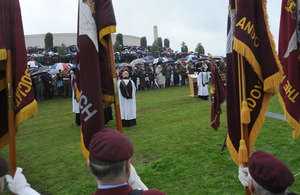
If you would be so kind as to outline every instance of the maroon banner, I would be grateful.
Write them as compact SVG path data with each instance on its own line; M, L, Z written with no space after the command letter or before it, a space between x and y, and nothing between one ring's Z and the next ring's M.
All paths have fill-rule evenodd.
M300 2L296 0L283 0L282 2L281 19L279 37L279 47L278 51L280 60L282 64L283 68L284 75L283 80L279 87L280 91L280 102L283 108L287 122L290 124L293 130L292 133L294 140L300 135L300 127L299 123L300 119L300 73L299 58L300 60L299 51L300 46L299 39L299 33L300 19L299 12L300 6L298 5Z
M227 116L228 130L227 145L233 159L238 166L241 163L238 158L238 153L241 136L241 104L242 100L241 95L244 89L247 103L250 110L250 122L248 125L248 134L244 135L249 142L247 147L250 155L261 126L264 121L269 100L276 92L276 86L281 82L282 76L281 66L274 47L275 45L271 34L268 25L266 9L266 0L239 0L237 4L237 9L235 9L235 1L233 0L230 3L230 11L228 29L227 56L227 76L226 89L227 95L226 99L227 103ZM245 88L242 87L242 76L245 80ZM242 74L241 69L243 65L245 69L245 75Z
M222 112L221 108L221 104L225 101L226 93L224 84L214 63L212 63L212 67L211 68L212 71L211 86L211 127L215 130L217 131L220 126L220 115Z
M107 35L116 31L116 25L113 7L111 0L81 0L79 5L78 36L77 44L79 48L78 57L78 63L76 72L78 87L80 94L80 115L82 126L82 145L83 155L87 158L89 143L94 133L99 131L104 128L104 115L103 110L105 102L112 103L114 100L113 81L110 72L107 47Z
M34 95L30 75L27 64L27 54L25 44L20 8L18 0L0 0L0 8L1 12L0 17L0 26L1 24L0 33L0 100L1 104L0 109L0 149L4 147L8 142L8 124L7 112L8 108L7 95L6 70L7 50L12 50L12 66L13 76L12 74L13 81L12 85L13 95L13 104L15 116L15 127L17 132L19 125L25 120L36 115L37 109L37 103L34 99Z

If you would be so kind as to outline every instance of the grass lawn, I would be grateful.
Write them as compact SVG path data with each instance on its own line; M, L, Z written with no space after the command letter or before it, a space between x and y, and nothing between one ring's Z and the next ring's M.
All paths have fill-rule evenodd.
M182 86L163 89L143 91L138 91L136 95L137 101L137 126L122 129L131 140L135 149L132 162L144 183L150 188L162 190L171 195L194 194L245 194L244 189L237 178L238 168L232 160L227 148L221 156L220 152L227 132L226 113L226 107L222 106L221 127L216 133L210 126L210 102L190 97L189 86ZM81 153L80 142L80 128L75 123L75 115L72 111L71 98L58 98L39 103L39 110L36 117L25 121L21 126L16 139L18 166L22 167L24 173L32 187L44 195L73 195L92 194L98 185L87 168L86 161ZM254 150L262 150L272 153L286 164L294 174L300 173L300 140L292 140L291 128L286 122L267 117L255 144ZM282 110L278 101L278 95L271 99L268 111L283 114ZM295 179L294 185L288 189L291 191L300 194L300 174ZM9 160L8 145L0 152L0 156ZM116 129L115 121L110 121L109 128ZM11 194L6 190L3 194Z

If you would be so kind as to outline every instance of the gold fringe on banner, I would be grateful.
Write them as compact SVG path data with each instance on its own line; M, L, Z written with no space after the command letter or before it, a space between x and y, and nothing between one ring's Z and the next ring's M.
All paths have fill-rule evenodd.
M254 71L258 76L261 81L263 81L262 73L260 65L252 52L252 50L244 43L236 38L234 38L233 49L234 50L238 53L240 54L247 59L247 60L251 65Z
M29 104L27 105L22 109L18 112L15 118L15 128L18 129L18 128L22 123L24 121L35 116L38 109L37 103L36 100L34 100Z
M252 151L252 149L254 145L256 139L263 123L264 123L266 111L267 111L269 101L274 94L265 93L259 115L258 115L257 119L254 124L251 131L249 138L249 146L250 150L248 151Z
M295 139L299 137L300 135L300 127L299 122L294 119L287 111L285 105L285 104L281 96L279 96L279 101L282 106L283 110L284 110L284 114L286 119L289 124L293 129L292 133L293 137L293 139Z
M0 49L0 60L3 61L1 60L6 60L7 58L7 53L6 49Z
M274 94L271 94L265 93L263 99L262 106L259 114L251 130L249 138L249 146L248 151L252 151L255 141L259 133L259 131L265 119L265 115L267 110L269 100L270 100L273 95ZM239 159L239 154L236 150L231 141L229 136L227 134L227 146L231 154L233 160L238 166L242 163ZM250 156L251 154L249 153L248 155Z
M273 56L276 62L276 64L279 70L277 73L269 77L264 80L264 91L268 92L269 93L277 93L277 89L276 86L280 84L282 80L283 76L283 71L282 66L279 59L278 55L275 49L275 43L273 37L273 35L271 34L269 25L268 20L267 8L266 4L267 2L266 0L262 0L262 4L264 15L264 19L268 36L272 50Z
M111 102L111 104L114 103L114 95L102 94L103 103L104 102Z
M108 26L104 28L99 31L99 40L102 45L106 48L107 51L108 49L108 45L105 39L104 40L104 36L108 35L108 34L116 32L116 25L110 25L112 26Z
M82 152L83 156L87 159L89 158L89 152L85 146L84 144L82 130L81 131L81 144Z

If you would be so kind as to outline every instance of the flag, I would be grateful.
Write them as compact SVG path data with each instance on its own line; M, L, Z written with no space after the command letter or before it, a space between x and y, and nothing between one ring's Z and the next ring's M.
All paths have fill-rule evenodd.
M278 51L280 60L283 68L284 75L283 80L279 87L280 91L280 102L283 108L286 120L291 126L293 130L292 133L294 139L300 135L300 127L299 123L300 119L300 66L299 59L300 61L299 48L299 30L300 18L299 14L300 8L300 3L296 0L283 0L282 3L281 17L279 37L279 47Z
M8 106L7 93L8 91L6 79L6 63L8 59L7 51L11 49L12 55L12 89L13 94L12 101L13 109L15 117L15 128L17 133L19 127L22 122L31 117L35 116L37 109L37 103L34 98L31 79L27 63L27 55L24 37L20 8L18 0L0 0L0 26L1 24L0 32L0 104L0 150L9 143L8 126Z
M220 115L222 112L221 108L221 104L225 101L226 91L225 92L225 87L217 69L216 68L215 64L212 61L212 66L211 71L212 69L211 86L211 127L215 129L213 130L217 130L220 126Z
M282 81L282 68L275 50L275 45L271 34L269 30L268 22L268 18L266 10L266 0L240 0L238 1L230 0L229 6L227 44L227 78L226 87L227 119L228 126L227 143L228 148L234 161L237 165L242 164L238 157L239 153L240 140L242 139L241 132L241 119L246 121L244 113L242 110L242 98L244 88L245 92L245 106L249 108L250 112L249 116L250 124L248 120L248 132L243 135L248 142L247 148L250 155L260 129L264 121L269 100L277 91L276 86ZM239 79L239 75L242 75L241 70L237 64L244 64L244 70L245 87L243 88L242 80Z
M113 81L110 70L108 51L108 35L116 31L116 24L113 7L111 0L80 0L79 6L78 23L78 38L77 42L79 50L78 54L76 74L78 89L80 93L80 116L82 127L82 147L83 155L87 158L88 154L89 144L93 134L104 128L104 117L103 108L114 102L114 94Z

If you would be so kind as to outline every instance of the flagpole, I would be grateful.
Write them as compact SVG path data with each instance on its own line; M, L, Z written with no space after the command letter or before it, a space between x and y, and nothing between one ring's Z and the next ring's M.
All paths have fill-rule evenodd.
M108 52L109 56L110 64L111 75L113 79L114 91L114 102L115 112L116 118L117 128L119 132L123 133L123 130L121 117L119 101L117 85L117 79L115 66L115 62L113 52L112 38L110 33L108 36Z
M10 161L10 165L11 175L14 176L17 167L16 152L15 132L14 119L13 101L12 76L12 53L10 49L7 51L6 74L7 89L8 107L8 121L9 139L9 143Z
M245 74L245 70L243 58L241 54L237 53L238 63L238 71L239 89L239 93L240 113L241 133L240 145L238 153L239 155L239 161L242 163L243 167L248 167L248 148L249 143L248 138L248 125L250 121L250 113L248 113L246 107L249 109L247 105L246 98L246 87ZM250 191L249 191L248 187L245 187L245 193L246 195L250 195ZM248 114L249 114L249 116L244 116Z

